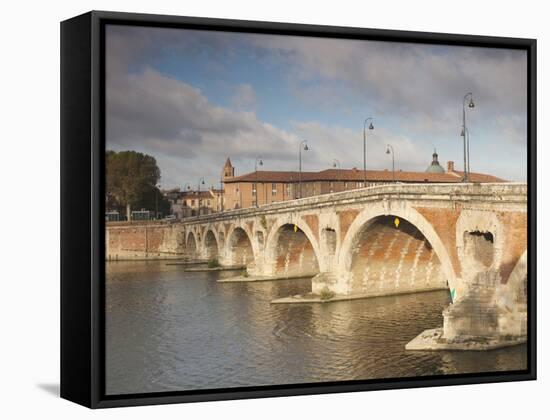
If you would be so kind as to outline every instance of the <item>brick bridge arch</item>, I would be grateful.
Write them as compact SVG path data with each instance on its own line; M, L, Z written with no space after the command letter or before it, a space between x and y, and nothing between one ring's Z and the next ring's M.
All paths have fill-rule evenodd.
M210 260L211 259L217 259L220 254L220 244L218 235L216 231L213 227L209 227L205 230L202 248L202 253L206 259Z
M283 233L289 232L289 228L296 235L300 235L294 243L291 241L285 246L289 247L286 252L297 251L298 256L302 259L298 264L304 264L309 268L303 273L314 274L327 268L322 267L322 261L319 243L315 234L306 222L300 217L293 217L291 214L286 217L281 217L276 219L275 223L270 230L265 243L264 262L264 274L274 274L280 271L281 262L279 253L280 249L280 240ZM295 276L292 270L289 270L289 261L287 261L285 270L286 276ZM287 237L292 239L292 233ZM296 250L291 250L291 247L296 247ZM308 251L311 246L311 252ZM303 238L299 237L303 234Z
M352 289L354 285L352 270L353 259L356 253L362 235L379 220L384 217L396 217L413 227L424 237L431 247L441 266L441 270L446 282L451 290L457 290L458 282L450 257L445 246L433 227L421 214L409 205L405 203L389 202L381 202L371 205L358 214L347 231L341 244L337 264L337 272L345 278L341 283L341 292L348 293L353 293Z
M199 245L196 234L195 234L194 230L189 230L186 235L185 248L188 255L188 256L197 257L199 253Z
M246 265L247 267L255 265L259 254L258 246L253 239L253 234L249 227L243 223L235 223L237 224L232 224L227 233L224 250L228 265Z

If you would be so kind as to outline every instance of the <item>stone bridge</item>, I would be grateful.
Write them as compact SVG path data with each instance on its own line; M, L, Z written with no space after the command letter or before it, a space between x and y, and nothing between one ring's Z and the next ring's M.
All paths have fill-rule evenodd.
M107 224L106 257L110 259L181 258L192 260L216 260L223 266L247 266L247 276L236 280L245 281L312 276L312 294L284 299L279 302L309 302L347 299L444 289L448 289L452 303L444 312L444 329L428 331L408 344L411 349L461 348L491 348L524 341L526 333L527 235L527 185L514 183L489 184L393 184L318 196L252 208L201 216L174 223Z

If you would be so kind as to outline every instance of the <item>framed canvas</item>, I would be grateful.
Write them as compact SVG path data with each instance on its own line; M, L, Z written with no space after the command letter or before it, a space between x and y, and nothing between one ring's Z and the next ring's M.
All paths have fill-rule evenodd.
M95 11L61 22L61 397L92 408L527 380L536 379L536 202L536 40L121 13Z

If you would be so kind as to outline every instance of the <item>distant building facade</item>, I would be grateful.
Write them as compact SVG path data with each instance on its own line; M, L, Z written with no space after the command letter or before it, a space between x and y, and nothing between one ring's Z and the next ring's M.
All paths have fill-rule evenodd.
M170 198L171 208L171 214L175 216L179 219L218 212L223 210L223 190L211 188L211 189L203 191L180 191L176 196L172 195Z
M448 162L446 171L439 163L437 154L434 150L431 164L425 172L397 171L393 172L389 170L367 170L365 183L365 172L356 168L350 169L329 169L317 172L275 171L256 171L239 176L235 176L235 169L228 157L222 171L222 178L224 185L223 204L225 210L229 210L252 207L300 198L343 191L396 182L405 183L460 183L463 179L464 173L455 170L453 161ZM470 182L506 182L502 179L491 175L477 173L470 173Z

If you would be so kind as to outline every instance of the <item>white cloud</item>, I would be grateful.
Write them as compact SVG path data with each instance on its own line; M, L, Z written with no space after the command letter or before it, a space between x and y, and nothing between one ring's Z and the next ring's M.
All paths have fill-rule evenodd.
M296 82L295 86L300 87L300 81L323 79L324 83L319 83L320 88L326 90L326 83L333 81L346 81L356 93L370 99L381 113L405 112L413 115L428 114L435 118L441 110L461 108L462 94L472 90L488 109L526 114L526 102L527 64L525 51L503 50L484 48L439 46L399 43L302 37L258 36L250 39L256 46L274 51L272 55L289 67L289 76ZM305 84L306 89L311 89L311 85Z
M235 92L231 100L232 104L236 109L243 110L254 110L256 103L256 96L254 90L250 84L241 84L235 88Z
M298 145L301 139L308 139L311 151L303 156L304 170L319 170L331 167L334 158L339 159L343 167L362 166L362 131L355 131L342 127L325 125L318 122L293 122L291 133L259 120L253 112L232 110L214 105L197 89L183 82L167 77L152 69L146 69L143 73L128 75L110 81L107 97L107 132L108 146L117 150L132 149L149 153L156 157L162 170L162 184L168 186L179 185L189 182L193 184L203 175L209 185L216 185L225 157L231 156L240 174L252 170L255 157L261 154L265 162L264 169L279 170L297 170ZM398 136L383 129L368 133L368 168L388 168L388 158L385 154L385 143L391 143L399 153L396 157L397 169L411 169L427 163L427 154L422 155L407 137Z
M107 92L107 145L118 150L131 149L152 153L161 164L163 184L181 184L188 178L206 176L210 183L216 183L226 156L231 156L245 160L253 160L260 152L269 160L286 161L293 155L290 151L298 140L296 136L259 120L253 112L232 110L214 105L197 89L183 82L165 76L150 68L138 74L125 75L109 80Z
M334 158L339 159L344 167L362 166L362 129L352 130L335 121L292 121L289 132L260 120L254 111L260 101L249 81L232 87L231 109L215 105L196 87L167 76L150 67L167 51L186 60L207 55L209 69L216 68L222 78L224 69L220 57L239 59L236 48L245 48L258 62L283 71L291 92L314 114L316 109L354 113L359 108L377 118L376 130L368 133L368 168L391 168L391 160L385 153L385 144L390 143L396 148L396 168L417 170L428 165L433 145L441 140L457 139L447 149L446 160L460 152L458 133L460 129L463 93L474 91L477 106L468 116L472 136L478 142L483 142L482 134L511 148L502 148L509 156L500 166L513 166L513 160L524 160L526 128L526 56L520 51L432 46L261 35L228 34L160 29L117 28L107 36L107 147L141 150L157 157L162 170L164 186L193 182L205 175L209 184L215 184L226 156L231 156L239 174L253 170L255 156L261 154L265 162L264 169L297 170L298 141L308 139L312 151L304 155L304 170L318 170L331 166ZM493 160L499 161L499 149L494 149ZM515 172L524 173L525 164L521 163Z

